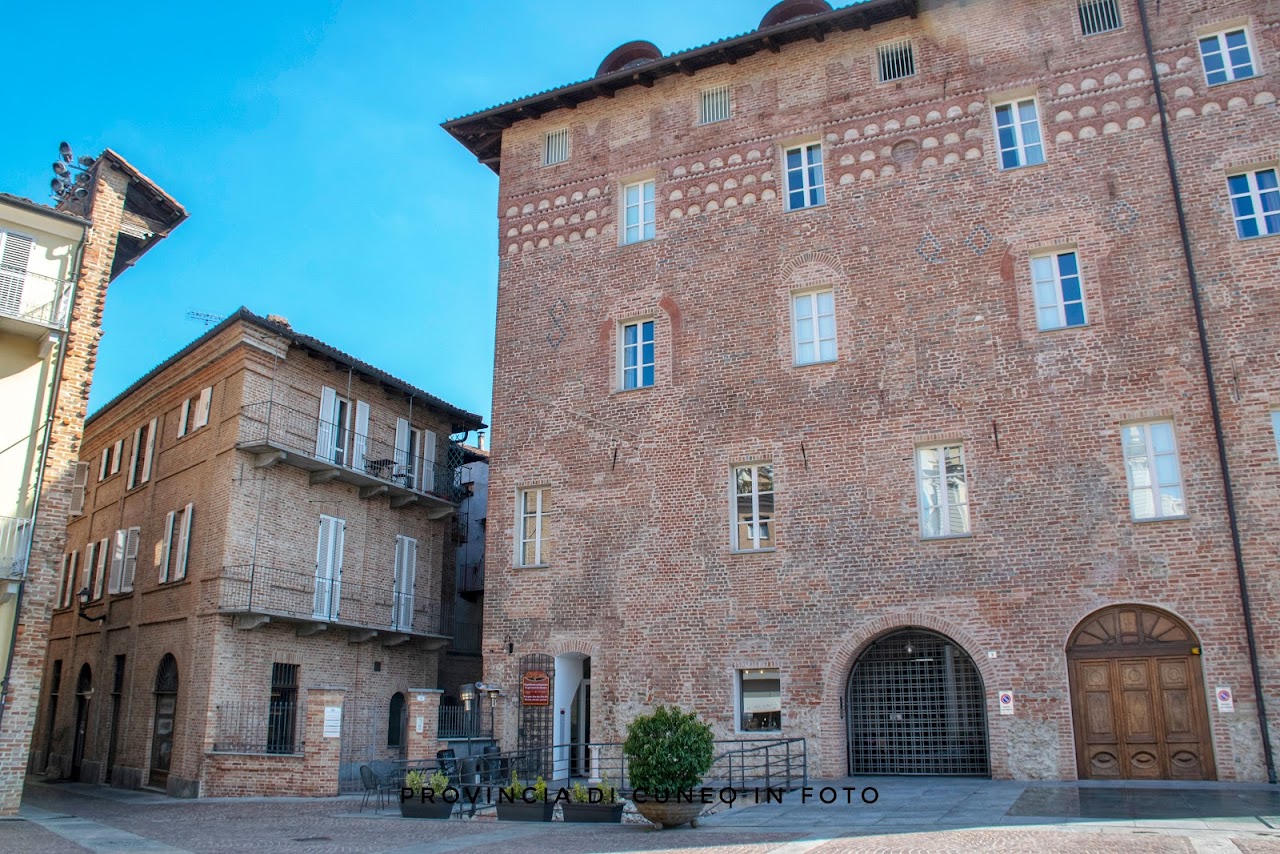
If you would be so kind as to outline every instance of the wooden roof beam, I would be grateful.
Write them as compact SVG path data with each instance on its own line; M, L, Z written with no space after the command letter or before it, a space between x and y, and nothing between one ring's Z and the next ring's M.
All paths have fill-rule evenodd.
M780 46L768 35L762 37L762 42L769 51L775 54L780 53Z
M676 68L684 75L690 77L694 76L695 70L687 65L683 60L677 60L675 63Z

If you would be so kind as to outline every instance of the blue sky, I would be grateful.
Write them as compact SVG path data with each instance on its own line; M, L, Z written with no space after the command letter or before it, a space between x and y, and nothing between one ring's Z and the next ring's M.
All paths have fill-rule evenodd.
M588 78L609 50L630 39L647 38L668 53L752 30L773 3L768 0L490 2L235 0L221 3L63 3L52 9L33 3L14 3L3 15L10 118L0 140L0 190L47 202L51 164L63 139L83 155L111 146L186 206L191 217L109 290L104 338L92 388L91 412L205 330L186 316L190 309L224 316L243 305L260 314L283 314L297 328L488 419L490 410L498 250L497 177L440 129L439 122L531 93Z

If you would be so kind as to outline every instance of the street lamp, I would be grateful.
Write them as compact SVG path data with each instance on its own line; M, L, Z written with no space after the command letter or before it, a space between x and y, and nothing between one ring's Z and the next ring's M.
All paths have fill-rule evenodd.
M84 613L90 598L90 593L89 589L86 585L78 592L77 597L79 604L78 614L82 618L92 622L103 622L106 618L106 614L91 617Z

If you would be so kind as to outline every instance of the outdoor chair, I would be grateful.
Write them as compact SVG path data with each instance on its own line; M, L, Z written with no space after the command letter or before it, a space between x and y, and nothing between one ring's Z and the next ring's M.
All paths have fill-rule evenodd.
M367 765L362 765L359 770L364 793L359 811L363 811L371 796L376 796L376 811L383 807L384 797L384 789L376 773Z

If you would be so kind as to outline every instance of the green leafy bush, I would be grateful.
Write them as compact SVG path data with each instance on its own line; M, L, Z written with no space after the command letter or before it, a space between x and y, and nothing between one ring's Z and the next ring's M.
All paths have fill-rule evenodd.
M660 705L651 714L638 717L630 723L623 749L628 765L631 786L650 795L668 795L693 789L701 783L704 774L710 769L714 756L714 742L711 728L692 712L686 713L677 708Z
M425 771L416 769L406 772L404 787L411 789L415 798L420 798L425 784L427 783L427 777Z

